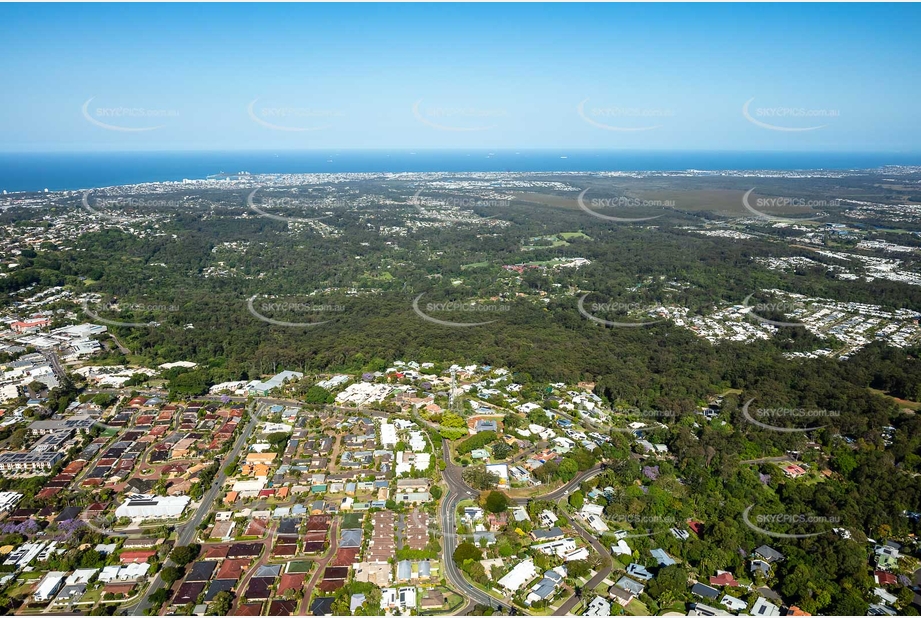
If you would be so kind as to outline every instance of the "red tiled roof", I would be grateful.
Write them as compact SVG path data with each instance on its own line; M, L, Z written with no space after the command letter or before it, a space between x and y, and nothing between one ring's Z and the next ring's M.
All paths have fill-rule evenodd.
M240 605L237 609L231 612L231 615L238 616L257 616L261 615L262 603L246 603Z
M297 590L303 587L306 580L306 574L300 573L295 574L288 574L282 575L277 590L277 596L281 596L288 590Z
M135 563L146 562L157 553L153 550L137 550L135 551L126 551L121 553L119 557L120 560L123 564L128 563Z
M732 574L727 572L723 572L716 576L710 576L710 584L713 586L729 586L736 587L739 585Z
M881 585L895 585L898 581L895 575L891 573L884 571L880 571L878 570L873 572L877 583Z

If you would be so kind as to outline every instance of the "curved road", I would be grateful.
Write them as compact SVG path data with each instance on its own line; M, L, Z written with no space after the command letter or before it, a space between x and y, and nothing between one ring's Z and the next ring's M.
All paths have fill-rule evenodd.
M446 466L442 475L448 486L448 491L445 495L440 508L444 541L444 558L445 574L454 587L463 595L468 597L469 601L458 613L465 613L471 602L487 605L496 609L511 610L510 606L477 588L467 581L463 574L454 562L453 555L457 542L456 512L458 503L463 499L475 498L479 493L466 485L462 478L461 468L453 464L450 459L450 450L447 440L443 439L442 444L443 456Z
M467 610L472 602L507 611L512 609L510 605L495 598L469 583L454 562L453 553L457 545L456 511L458 503L464 499L476 498L480 493L469 487L462 478L462 468L454 464L450 458L450 448L447 440L442 439L442 451L445 467L442 475L448 486L448 491L442 501L440 510L444 540L444 556L445 574L454 587L471 600L459 613ZM568 497L569 493L580 486L582 482L600 474L603 469L601 463L579 474L563 486L543 496L515 499L518 504L525 504L531 499L555 501ZM570 520L571 524L585 541L591 545L602 557L608 557L608 551L595 537L574 521ZM593 589L611 573L611 561L607 558L607 564L583 587L588 590ZM554 614L563 616L577 604L578 598L573 595Z
M579 487L581 483L595 477L603 471L603 464L597 464L591 468L578 474L572 479L561 487L553 491L546 494L514 499L518 504L525 504L531 500L537 500L556 501L569 495L573 491Z

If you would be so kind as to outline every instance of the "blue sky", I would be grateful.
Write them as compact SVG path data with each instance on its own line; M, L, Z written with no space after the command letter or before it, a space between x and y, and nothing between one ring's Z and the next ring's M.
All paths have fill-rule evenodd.
M4 36L0 52L0 75L5 93L0 104L0 151L424 148L576 148L722 150L920 151L921 63L919 5L812 4L808 5L521 4L265 5L238 4L0 5Z

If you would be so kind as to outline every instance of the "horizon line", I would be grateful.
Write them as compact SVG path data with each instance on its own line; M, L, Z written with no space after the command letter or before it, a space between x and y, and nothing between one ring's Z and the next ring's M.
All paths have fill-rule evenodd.
M216 153L280 153L314 152L321 153L352 152L478 152L569 152L613 152L672 153L676 152L689 153L743 153L817 154L921 154L921 148L914 150L897 149L893 150L837 150L803 149L788 150L776 149L710 149L678 148L623 148L601 147L529 147L523 148L509 147L489 148L485 147L465 148L422 147L418 148L406 147L332 147L330 148L250 148L152 149L128 150L121 149L81 150L7 150L0 148L0 155L71 154L77 155L98 154Z

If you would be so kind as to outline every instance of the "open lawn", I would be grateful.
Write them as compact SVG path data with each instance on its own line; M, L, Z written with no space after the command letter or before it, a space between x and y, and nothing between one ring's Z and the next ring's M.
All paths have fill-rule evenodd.
M637 599L633 599L627 606L625 609L627 614L637 616L648 616L649 612L648 608L641 602Z
M287 573L306 573L310 571L312 566L312 563L308 561L292 561L288 563Z

